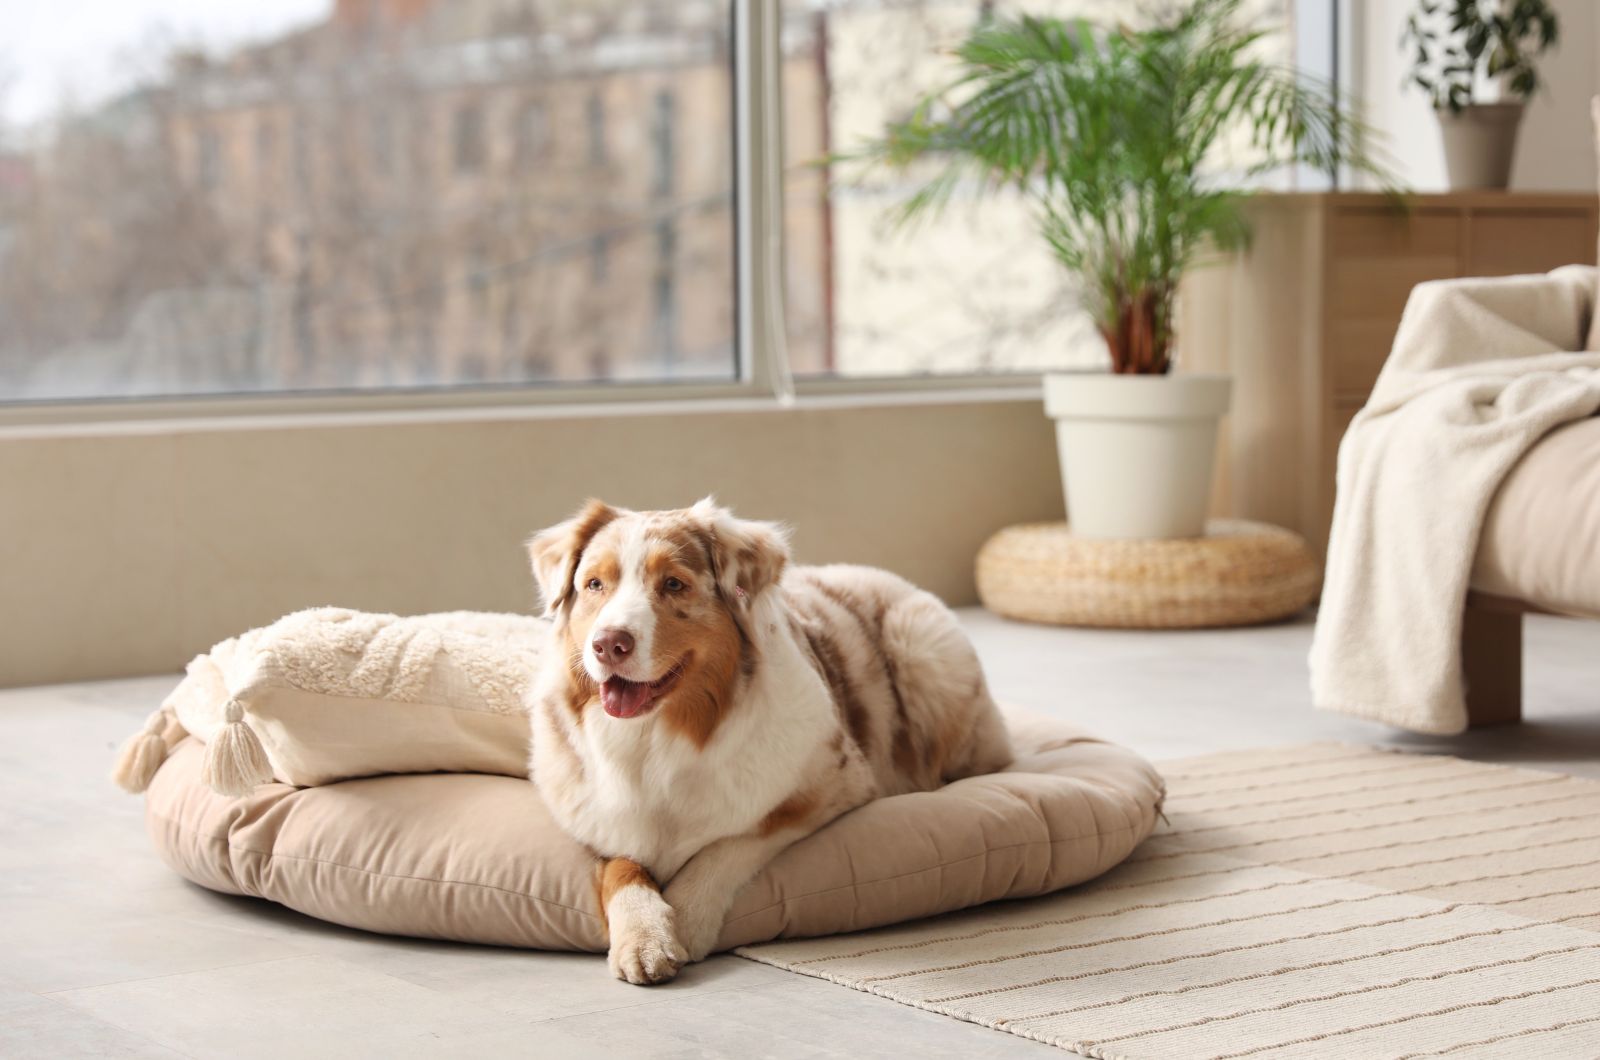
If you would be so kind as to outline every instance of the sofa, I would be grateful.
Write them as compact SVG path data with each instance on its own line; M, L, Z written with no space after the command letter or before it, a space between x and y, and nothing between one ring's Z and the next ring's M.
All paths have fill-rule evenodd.
M1502 482L1490 506L1480 534L1463 619L1461 649L1469 724L1476 726L1519 722L1522 708L1522 617L1533 612L1600 620L1600 417L1590 417L1555 429L1528 451Z

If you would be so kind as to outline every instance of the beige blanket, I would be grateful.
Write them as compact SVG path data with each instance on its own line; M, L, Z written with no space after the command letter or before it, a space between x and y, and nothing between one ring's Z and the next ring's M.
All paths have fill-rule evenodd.
M1574 265L1543 275L1428 282L1418 286L1410 297L1391 352L1367 405L1357 414L1339 449L1337 491L1322 600L1310 657L1312 694L1316 706L1423 732L1452 734L1466 728L1459 646L1463 605L1484 515L1502 479L1524 453L1551 429L1600 410L1600 352L1570 352L1582 347L1596 291L1596 269Z

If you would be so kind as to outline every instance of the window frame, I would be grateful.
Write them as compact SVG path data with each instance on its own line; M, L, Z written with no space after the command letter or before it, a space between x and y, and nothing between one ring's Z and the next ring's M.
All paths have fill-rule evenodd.
M782 0L731 0L733 79L734 318L735 372L733 379L632 382L526 382L223 393L148 397L108 395L96 398L0 400L0 428L165 420L209 420L297 415L551 408L572 415L636 406L684 407L685 403L754 408L791 405L797 398L815 398L830 404L840 399L948 398L962 392L988 400L1039 392L1040 372L795 377L788 358L784 309L782 68L781 55Z

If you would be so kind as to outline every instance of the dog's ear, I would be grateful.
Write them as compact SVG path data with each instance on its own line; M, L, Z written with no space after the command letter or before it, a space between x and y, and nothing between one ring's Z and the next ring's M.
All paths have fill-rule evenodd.
M574 577L583 552L597 532L624 513L598 500L591 500L571 519L535 534L527 543L533 572L548 614L554 615L574 597Z
M718 506L712 497L706 497L692 508L706 532L706 542L719 591L729 603L748 602L779 580L790 557L787 529L776 523L737 519L728 509Z

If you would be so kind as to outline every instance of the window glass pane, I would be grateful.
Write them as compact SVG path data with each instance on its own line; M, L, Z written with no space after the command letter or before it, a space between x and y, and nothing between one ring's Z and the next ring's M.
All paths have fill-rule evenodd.
M0 155L0 400L584 381L730 379L736 375L731 0L268 0L250 5L171 0L90 0L95 12L51 19L17 3L0 13Z
M1111 26L1159 6L1114 0L784 0L787 311L791 363L796 374L884 375L1023 372L1054 368L1098 367L1108 363L1104 343L1079 305L1071 279L1056 264L1027 204L1015 193L961 189L946 212L903 231L892 224L888 214L918 186L915 177L822 168L813 163L835 152L849 152L907 114L924 93L953 79L951 50L982 17L1026 14L1083 17ZM1259 0L1257 14L1285 23L1282 0ZM1287 53L1286 35L1277 33L1269 44Z

